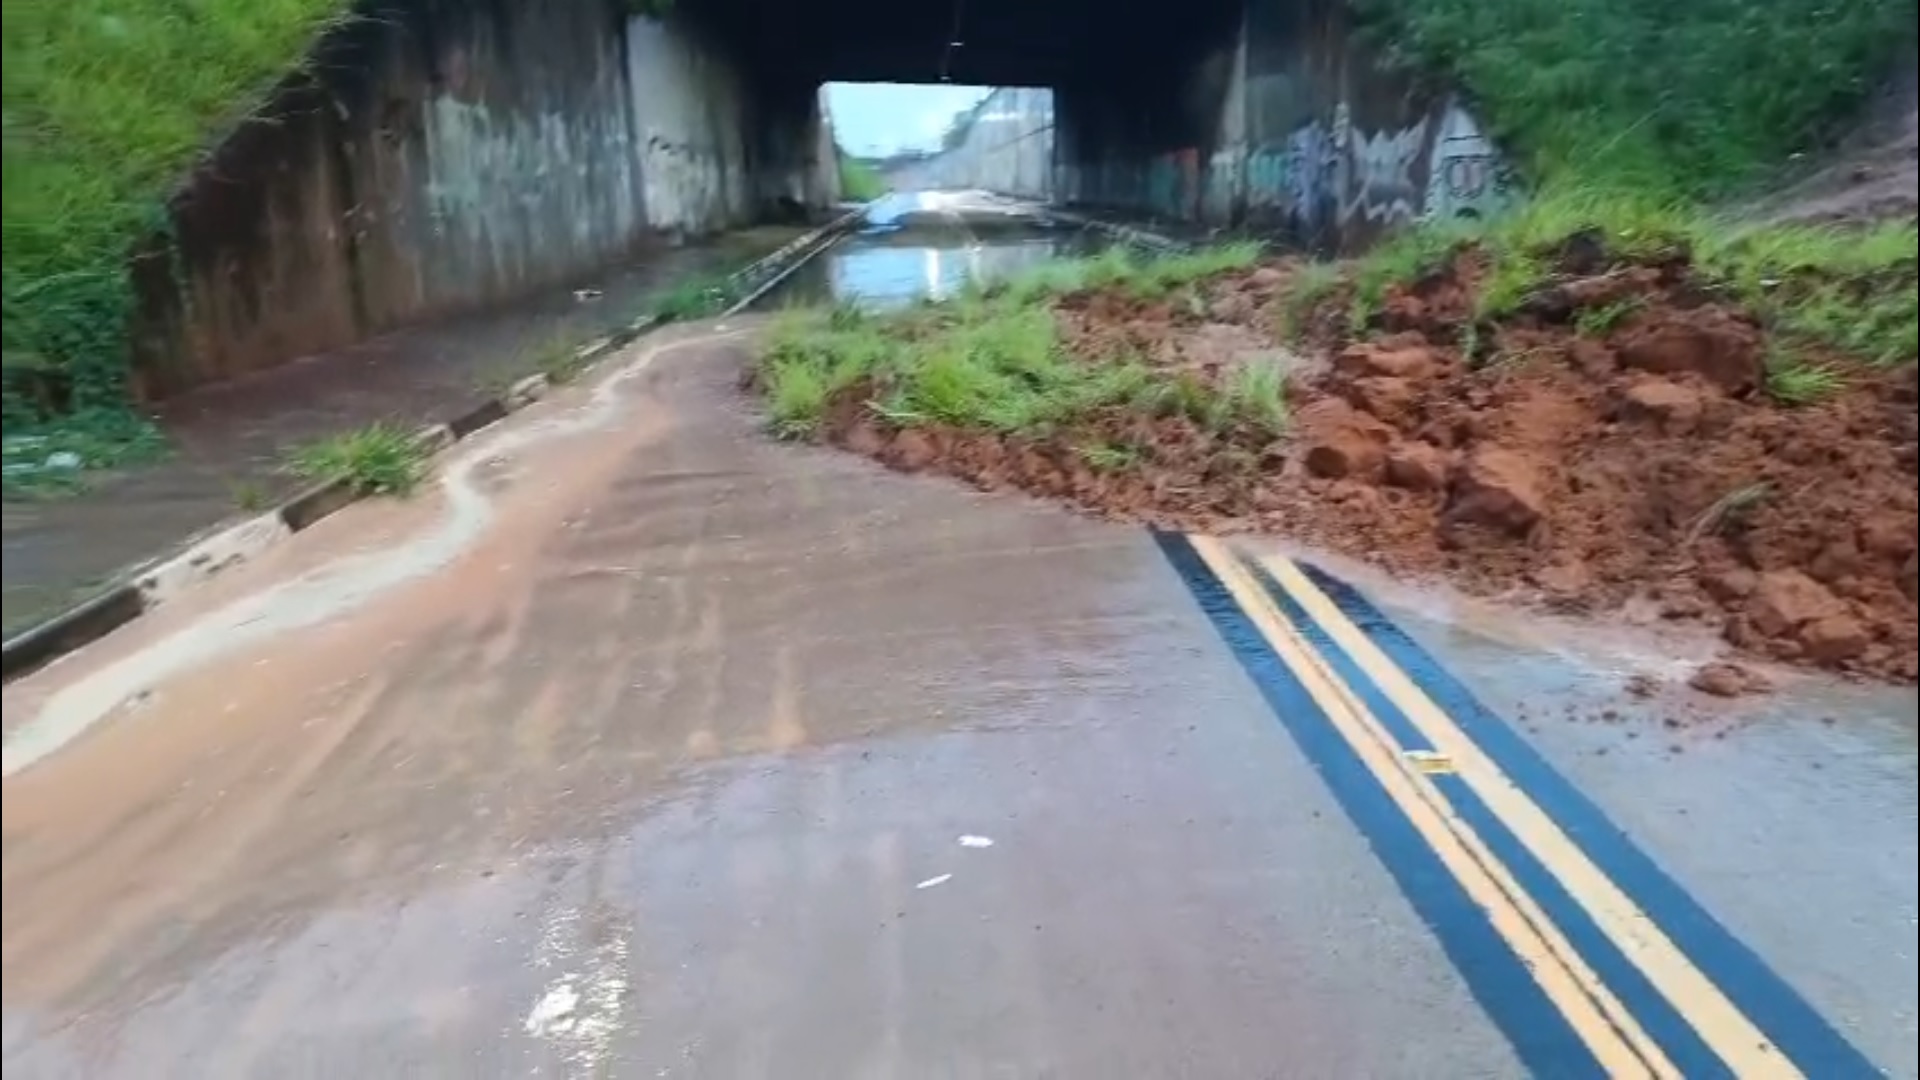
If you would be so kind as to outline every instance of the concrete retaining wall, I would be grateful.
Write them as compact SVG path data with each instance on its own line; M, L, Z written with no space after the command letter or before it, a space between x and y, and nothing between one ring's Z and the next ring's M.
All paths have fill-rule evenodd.
M1170 220L1278 231L1305 245L1333 251L1363 246L1387 228L1420 218L1484 215L1519 195L1512 175L1466 105L1442 88L1419 83L1387 67L1355 34L1345 7L1334 0L1249 0L1239 32L1228 44L1203 55L1170 60L1170 70L1152 81L1161 93L1134 99L1067 86L1057 97L1056 187L1059 200ZM1182 94L1165 95L1166 85L1182 87Z
M240 127L190 180L170 207L171 240L134 265L140 307L134 327L136 390L151 398L343 346L401 325L494 304L593 272L663 239L723 229L761 217L827 208L837 199L837 176L813 87L764 85L690 28L629 16L621 0L387 0L319 45L312 76L290 80L261 119Z
M1002 88L994 91L972 112L959 145L935 157L894 172L889 178L897 190L957 189L980 189L1042 201L1053 198L1054 111L1053 90L1041 88Z

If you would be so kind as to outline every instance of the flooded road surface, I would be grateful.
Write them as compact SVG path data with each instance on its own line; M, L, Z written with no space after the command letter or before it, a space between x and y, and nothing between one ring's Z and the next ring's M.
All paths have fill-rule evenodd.
M431 493L355 506L78 655L5 688L4 992L6 1068L10 1077L1501 1077L1914 1076L1916 818L1912 696L1808 683L1710 715L1666 691L1628 695L1623 676L1670 656L1468 613L1295 552L1149 533L767 439L738 387L755 320L649 337L602 371L455 449Z
M804 267L760 305L769 310L788 305L849 302L877 310L951 297L970 279L1004 278L1054 258L1093 255L1110 244L1105 234L1047 220L1030 204L965 194L911 193L885 196L870 209L866 224Z
M90 479L91 488L81 494L45 500L7 501L4 507L4 590L0 620L9 636L100 591L114 574L177 549L192 536L239 515L257 512L293 491L300 482L283 469L288 452L301 444L380 420L413 426L458 415L535 369L560 345L585 341L644 312L648 299L680 280L731 271L802 235L804 228L779 226L744 230L701 244L657 252L610 271L585 292L563 287L503 310L388 334L354 347L308 358L179 396L160 405L156 418L171 444L165 460Z

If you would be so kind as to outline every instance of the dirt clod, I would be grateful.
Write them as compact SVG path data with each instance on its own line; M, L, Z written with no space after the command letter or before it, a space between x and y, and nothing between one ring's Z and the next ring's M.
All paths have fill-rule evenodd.
M1371 343L1360 343L1348 347L1336 358L1335 367L1337 372L1356 377L1372 376L1405 379L1420 379L1431 375L1441 366L1432 349L1423 345L1399 345L1395 347Z
M1485 447L1473 451L1454 471L1451 483L1453 493L1445 515L1448 522L1486 525L1510 534L1524 534L1542 519L1545 503L1539 472L1533 461L1520 453L1500 447Z
M1305 448L1301 461L1311 475L1331 479L1349 478L1369 481L1377 476L1386 461L1387 447L1393 435L1392 429L1372 415L1355 410L1339 399L1328 399L1303 410L1299 419L1304 434Z
M1388 451L1385 464L1385 478L1388 483L1415 491L1427 491L1438 490L1446 484L1452 465L1451 456L1447 451L1420 441L1408 441L1397 444Z
M1622 395L1619 413L1621 420L1649 424L1668 434L1685 435L1696 427L1702 415L1702 400L1699 392L1685 385L1662 379L1652 379L1629 385Z
M1703 693L1722 698L1733 698L1750 694L1770 692L1772 688L1770 681L1758 673L1737 663L1716 661L1703 664L1689 678L1687 685Z
M1738 395L1753 391L1765 378L1763 347L1757 327L1719 307L1702 307L1689 310L1664 309L1637 318L1616 336L1615 345L1620 362L1629 367L1661 374L1697 374L1726 393Z
M1754 592L1745 605L1745 615L1754 629L1766 636L1784 636L1809 623L1845 615L1845 608L1841 601L1817 581L1797 570L1779 570L1760 575Z

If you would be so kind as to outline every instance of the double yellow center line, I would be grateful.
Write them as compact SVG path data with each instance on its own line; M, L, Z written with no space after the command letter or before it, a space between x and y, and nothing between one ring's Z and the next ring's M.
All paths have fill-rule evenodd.
M1471 899L1485 910L1493 926L1609 1076L1677 1078L1685 1075L1500 858L1453 806L1439 785L1442 777L1458 777L1554 879L1736 1077L1793 1078L1804 1075L1618 884L1613 881L1513 779L1290 559L1272 555L1247 563L1214 538L1188 537L1190 546ZM1375 686L1430 745L1419 748L1404 746L1275 601L1259 579L1263 572Z

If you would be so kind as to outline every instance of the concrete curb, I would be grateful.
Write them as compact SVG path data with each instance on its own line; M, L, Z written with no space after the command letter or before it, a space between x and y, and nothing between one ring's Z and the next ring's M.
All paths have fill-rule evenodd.
M1131 227L1070 211L1048 208L1045 212L1046 217L1080 228L1103 232L1127 244L1170 254L1186 252L1195 247L1192 243L1175 239L1161 234Z
M120 576L112 587L6 640L0 648L0 680L12 681L100 639L194 587L243 562L365 497L344 478L314 484L269 511L189 540L175 553L158 557ZM735 316L775 288L818 253L840 238L867 211L864 205L803 236L729 277L737 298L719 317ZM516 382L503 393L448 421L427 425L414 437L430 455L437 453L542 398L552 387L545 374L532 374ZM663 323L654 316L645 316L611 334L580 346L575 355L583 367L601 361Z

